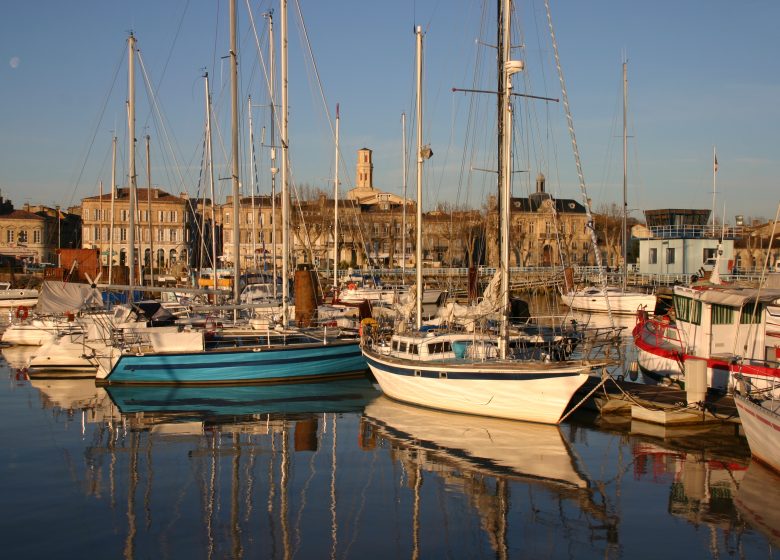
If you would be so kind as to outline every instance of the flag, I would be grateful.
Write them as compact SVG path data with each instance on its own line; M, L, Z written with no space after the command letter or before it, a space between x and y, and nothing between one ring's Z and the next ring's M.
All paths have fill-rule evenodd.
M714 172L717 173L718 169L718 163L717 156L718 155L714 154Z

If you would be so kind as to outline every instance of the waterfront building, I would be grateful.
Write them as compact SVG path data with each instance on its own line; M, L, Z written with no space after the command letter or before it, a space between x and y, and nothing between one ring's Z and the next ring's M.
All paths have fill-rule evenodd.
M539 173L536 180L536 190L527 197L513 197L510 202L510 266L525 267L543 267L579 264L585 265L592 264L594 260L593 251L586 209L582 204L572 199L555 198L546 191L544 174ZM498 207L495 196L491 196L488 202L488 212L485 235L489 253L489 263L495 263L498 259Z
M768 261L769 272L780 272L780 232L773 222L768 222L745 226L743 234L740 238L735 240L734 247L734 262L735 272L750 273L760 273Z
M190 256L189 223L192 215L191 202L186 192L177 197L158 188L137 188L137 207L135 219L138 262L147 270L152 262L156 271L163 272L186 267ZM82 248L100 249L102 265L130 265L127 261L129 249L129 189L117 188L114 196L112 221L112 197L111 192L96 196L84 198L81 205L82 223ZM113 236L113 254L109 258L109 250Z
M645 211L646 225L646 236L639 239L639 272L643 274L701 276L713 270L719 245L723 252L721 256L718 272L724 275L730 273L734 263L734 242L741 234L741 227L727 227L709 224L710 210L694 209L659 209ZM641 234L639 229L635 229L636 234Z

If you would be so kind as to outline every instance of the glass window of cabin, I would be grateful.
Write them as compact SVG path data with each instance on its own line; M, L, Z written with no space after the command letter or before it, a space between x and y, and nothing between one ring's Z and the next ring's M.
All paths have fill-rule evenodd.
M675 262L675 248L667 248L666 251L666 264L674 264Z
M397 351L399 346L398 342L399 341L395 340L393 341L392 342L392 350Z
M685 322L689 322L692 304L692 300L689 298L677 295L674 295L673 300L676 319Z
M701 323L701 319L702 303L699 301L691 301L690 318L689 320L691 324L700 325Z
M716 248L704 248L703 253L702 264L714 264L716 258L717 250Z
M649 259L649 264L657 264L657 248L650 248L649 251L649 256L648 261Z
M416 344L410 344L409 347L409 353L417 355L418 353L418 345Z
M405 342L401 342L400 341L398 350L401 352L406 352L407 350L407 343Z
M760 324L763 312L763 305L761 304L756 305L753 303L747 303L742 307L740 315L740 324Z
M727 306L714 304L712 307L712 325L724 325L733 323L734 313L734 308Z

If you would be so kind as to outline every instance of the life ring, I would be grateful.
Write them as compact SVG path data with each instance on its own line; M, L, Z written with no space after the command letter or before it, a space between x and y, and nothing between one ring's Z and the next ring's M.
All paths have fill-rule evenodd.
M355 290L356 288L356 284L354 283L349 283L347 287L347 288L351 290Z
M29 311L28 307L21 305L16 309L16 315L15 313L16 318L21 320L23 321L27 319L29 315Z

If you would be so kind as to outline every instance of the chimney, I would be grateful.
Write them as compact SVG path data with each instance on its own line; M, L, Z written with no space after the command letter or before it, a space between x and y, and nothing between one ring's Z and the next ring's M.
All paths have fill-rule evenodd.
M536 182L536 192L539 193L544 193L545 191L545 175L540 172L537 177Z

